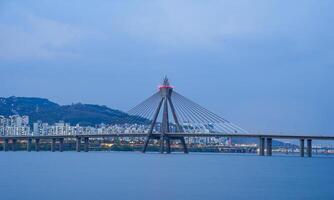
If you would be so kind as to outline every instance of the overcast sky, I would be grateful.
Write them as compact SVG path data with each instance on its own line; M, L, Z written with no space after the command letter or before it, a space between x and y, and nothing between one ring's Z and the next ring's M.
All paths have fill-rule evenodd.
M153 0L123 1L86 1L0 0L0 96L30 96L47 98L60 104L67 104L78 102L99 104L126 111L130 108L155 92L164 75L168 76L178 92L249 131L268 132L334 134L334 0L301 0L267 0L191 1L171 0L161 1Z

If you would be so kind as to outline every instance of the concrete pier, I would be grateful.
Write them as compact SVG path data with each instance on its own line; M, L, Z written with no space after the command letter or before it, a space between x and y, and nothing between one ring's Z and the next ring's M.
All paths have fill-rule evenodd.
M8 151L9 141L8 139L4 139L3 146L4 151Z
M304 143L304 139L300 139L300 156L303 157L304 157L304 150L305 152Z
M12 139L12 151L16 151L17 149L17 139Z
M267 156L272 156L272 138L267 138L267 151L266 152Z
M180 140L183 147L183 150L185 154L188 154L189 153L187 145L183 136L182 138L181 136Z
M35 142L35 151L38 152L39 150L39 145L40 139L37 139L36 137Z
M30 152L31 150L32 140L30 137L27 141L27 151Z
M59 141L59 151L62 152L63 152L64 140L64 138L60 138Z
M160 137L160 142L159 140L160 144L160 153L163 154L164 152L164 148L165 144L163 143L165 143L165 139L163 135Z
M265 138L261 137L260 136L259 145L259 154L260 156L264 156L265 150Z
M54 138L52 138L51 145L51 152L55 152L56 139Z
M87 152L89 151L89 139L90 138L86 137L84 139L84 151Z
M312 140L311 139L307 139L307 155L308 157L312 157Z
M81 151L81 139L82 138L78 137L76 139L76 151L79 152Z
M167 136L166 141L166 153L169 154L171 153L170 140Z

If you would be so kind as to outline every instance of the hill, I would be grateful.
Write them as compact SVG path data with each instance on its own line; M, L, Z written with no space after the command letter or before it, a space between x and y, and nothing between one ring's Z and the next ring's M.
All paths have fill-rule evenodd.
M6 116L18 114L19 115L28 115L31 123L40 120L52 124L58 122L62 120L73 125L78 124L85 126L93 126L101 123L110 124L121 123L133 119L133 117L121 111L109 108L107 106L103 106L88 104L83 104L79 103L70 105L60 105L43 98L17 97L10 97L6 98L0 98L0 115ZM135 122L141 122L145 119L136 119Z

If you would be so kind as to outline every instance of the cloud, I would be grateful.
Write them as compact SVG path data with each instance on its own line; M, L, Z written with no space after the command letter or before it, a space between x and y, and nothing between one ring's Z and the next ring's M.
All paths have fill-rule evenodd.
M249 15L239 14L246 10L248 3L242 6L238 6L231 4L202 1L160 1L152 3L139 5L129 10L132 13L125 16L118 22L113 23L120 30L132 37L150 41L164 46L179 47L185 46L190 47L202 47L215 45L228 37L244 35L253 35L258 32L263 24L259 23L257 15ZM231 10L223 9L228 6Z
M318 9L324 9L327 3L315 4L310 1L302 5L277 1L197 1L162 1L135 1L130 4L126 2L97 2L93 7L90 1L73 2L63 1L56 3L32 1L32 3L13 3L13 9L5 9L8 23L4 23L2 13L0 20L0 43L0 59L44 59L80 57L86 59L88 55L94 60L102 60L111 56L116 60L125 56L136 57L140 48L142 53L137 57L154 55L161 52L164 56L166 52L188 52L193 51L223 53L234 48L240 51L239 45L244 44L243 49L248 52L247 46L256 46L260 49L269 49L274 44L277 49L283 49L287 47L296 52L312 51L317 44L322 44L325 38L332 38L329 31L321 31L328 25L324 19L327 14L319 14ZM15 15L18 11L25 14Z
M30 14L21 17L19 23L12 24L0 23L0 44L1 42L0 51L0 58L8 60L42 59L63 58L73 57L77 56L76 53L67 48L73 43L80 38L81 33L79 29L71 25L54 20L40 17Z

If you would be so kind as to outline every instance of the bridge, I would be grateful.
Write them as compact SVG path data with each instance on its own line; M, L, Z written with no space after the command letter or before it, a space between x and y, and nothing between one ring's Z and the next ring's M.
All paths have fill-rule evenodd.
M31 151L33 140L34 142L35 151L39 151L40 147L40 140L46 140L51 142L51 151L54 152L58 143L58 149L61 153L64 148L64 139L76 139L76 151L81 151L83 145L85 153L89 151L89 140L96 138L116 137L139 138L145 138L142 152L145 153L151 140L159 140L160 153L171 153L171 142L181 144L184 153L188 153L188 150L185 138L201 137L212 138L252 138L258 139L258 151L260 156L272 156L272 144L274 139L280 139L299 140L300 144L300 156L304 157L305 153L305 141L306 143L306 156L312 157L312 140L330 140L334 141L334 136L304 135L265 134L249 133L245 130L199 105L174 91L174 87L169 84L169 80L166 77L156 93L133 108L127 113L133 117L120 123L120 126L126 127L133 124L137 127L136 131L132 133L125 132L116 132L105 134L82 134L60 135L4 135L0 137L3 142L3 151L11 150L16 151L17 141L26 141L27 145L27 151Z
M32 144L34 140L34 150L39 152L40 140L45 140L51 142L51 151L55 153L57 144L58 144L58 151L62 152L64 148L64 139L76 139L76 151L80 152L83 146L83 151L88 153L89 149L89 139L112 137L117 138L121 137L136 138L143 138L147 137L147 134L141 133L113 133L109 134L101 134L67 135L41 135L5 136L1 136L0 140L3 140L3 150L6 151L13 150L11 151L16 151L17 140L23 141L21 140L27 141L27 151L32 151ZM304 157L305 153L305 150L308 157L312 157L312 140L330 140L334 141L334 136L296 135L268 134L243 134L233 133L229 134L209 133L168 133L165 137L173 138L188 137L211 137L220 138L218 137L227 138L254 138L258 139L259 147L259 155L262 156L266 155L268 156L272 156L272 143L273 139L294 139L300 141L300 156ZM157 138L160 137L160 134L154 133L150 136L153 138ZM305 141L307 145L305 149ZM184 153L188 153L187 149Z

